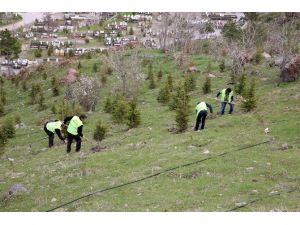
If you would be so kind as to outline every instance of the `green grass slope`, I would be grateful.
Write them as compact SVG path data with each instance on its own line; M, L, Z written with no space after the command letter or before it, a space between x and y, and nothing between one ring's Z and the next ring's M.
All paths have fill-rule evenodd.
M0 194L4 195L14 183L24 184L28 191L0 202L0 211L45 211L93 192L120 185L150 176L157 175L144 180L95 194L61 207L55 211L227 211L232 209L239 211L299 211L300 183L300 138L300 106L299 81L277 86L278 69L268 67L263 63L252 68L260 71L260 75L256 77L258 105L252 113L244 113L237 102L234 114L221 116L207 120L205 130L200 132L192 132L195 120L194 107L198 101L205 100L212 104L215 112L219 111L219 103L214 98L218 90L225 88L229 78L229 70L222 73L218 72L218 63L208 56L194 56L193 61L202 72L197 73L197 89L191 93L189 131L180 134L172 133L167 130L175 125L175 113L156 101L159 89L149 90L147 80L140 88L138 99L138 107L141 112L142 124L137 128L129 130L124 126L112 124L110 115L103 112L104 100L116 81L111 75L101 93L101 101L97 106L96 111L90 114L84 126L84 133L91 141L83 141L81 153L75 153L73 144L72 154L66 155L66 147L55 138L56 147L48 149L46 135L41 127L44 121L57 118L49 111L55 101L59 102L63 97L63 88L60 96L54 98L50 89L51 76L64 77L69 67L77 67L77 63L61 68L50 67L47 71L48 79L43 81L40 74L33 75L26 83L42 82L48 109L39 112L36 105L27 105L29 91L25 92L6 81L4 86L7 93L6 115L0 118L1 124L5 118L19 114L27 127L23 129L18 129L14 139L10 139L0 163ZM143 55L151 55L154 62L153 70L156 75L161 65L164 75L157 87L162 87L168 73L176 80L183 80L183 74L172 59L155 51L145 51ZM90 149L96 145L92 138L95 123L99 118L110 127L108 134L102 145L107 147L101 152L93 153ZM216 75L212 80L212 94L202 95L202 85L205 79L205 68L210 60L212 64L212 73ZM82 67L81 72L92 74L92 65L100 59L96 57L90 60L81 60ZM270 142L249 148L245 147L266 141ZM285 142L289 145L287 150L280 150ZM15 159L13 167L7 157ZM187 164L208 158L207 160L187 165ZM270 133L263 133L268 126ZM233 209L245 203L245 207ZM181 165L186 166L174 168Z

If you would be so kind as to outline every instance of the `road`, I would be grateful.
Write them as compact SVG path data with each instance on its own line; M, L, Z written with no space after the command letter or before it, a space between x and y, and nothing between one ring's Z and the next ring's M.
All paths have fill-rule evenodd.
M21 27L32 24L35 20L35 19L39 19L43 18L44 14L45 13L39 12L28 12L24 13L20 13L23 19L20 21L19 21L16 23L1 27L0 26L0 30L4 30L6 29L11 30L15 30Z

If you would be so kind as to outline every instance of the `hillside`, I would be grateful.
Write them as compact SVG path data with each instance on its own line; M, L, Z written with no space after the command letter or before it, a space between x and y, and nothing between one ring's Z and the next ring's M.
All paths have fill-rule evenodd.
M54 104L60 105L63 98L65 87L60 86L60 96L52 97L51 80L54 75L57 79L65 77L69 68L77 68L78 60L64 67L48 66L43 72L34 72L26 82L28 91L22 90L22 80L17 88L11 81L5 81L3 88L7 94L7 103L5 107L5 115L0 118L1 123L7 118L13 118L19 114L26 128L17 129L15 138L9 140L2 155L0 165L0 194L4 197L13 184L22 184L28 191L8 198L2 197L0 204L0 211L46 211L90 193L102 191L59 208L55 211L248 211L299 211L300 157L299 159L300 143L299 135L300 127L300 108L299 81L277 85L279 71L277 67L270 68L265 60L260 65L252 65L251 69L258 70L260 75L250 76L256 80L257 109L248 113L243 112L238 100L233 114L221 116L215 114L219 110L219 102L214 99L217 92L226 87L230 79L230 72L227 68L224 73L219 72L219 64L212 57L205 55L192 56L192 61L200 71L196 73L197 87L195 91L190 92L190 102L189 127L187 131L182 133L169 132L175 125L175 112L157 102L156 98L168 75L172 76L174 81L183 80L184 73L179 69L172 57L154 50L142 50L140 55L153 60L153 74L157 74L161 65L163 74L162 81L157 83L157 87L151 91L148 87L149 81L144 81L138 93L138 108L141 112L141 125L136 128L128 130L127 126L114 124L110 115L103 111L105 100L116 82L115 75L108 76L106 84L102 87L100 101L94 112L88 115L83 132L89 141L83 140L81 153L75 153L73 144L71 154L66 154L66 145L60 144L56 135L54 148L48 149L46 136L42 125L48 120L58 118L50 110ZM214 115L207 120L205 129L200 132L193 132L195 119L194 108L197 102L204 100L211 103L214 109ZM90 149L96 146L93 136L95 124L100 119L109 127L107 136L101 144L106 147L100 152L93 153ZM41 83L47 109L38 112L38 104L28 105L30 88L32 83ZM92 75L92 67L96 61L100 69L105 66L97 54L91 59L81 59L80 73ZM217 77L211 78L212 92L206 95L202 95L202 86L206 76L206 67L211 62L211 73ZM43 73L47 73L47 79L43 80ZM265 128L269 128L269 134L264 132ZM12 164L7 158L14 159ZM147 74L147 65L143 68ZM248 69L245 74L251 74Z

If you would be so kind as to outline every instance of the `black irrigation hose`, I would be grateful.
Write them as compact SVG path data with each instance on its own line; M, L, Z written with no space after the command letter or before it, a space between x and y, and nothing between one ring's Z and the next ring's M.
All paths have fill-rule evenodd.
M226 212L230 212L235 211L238 209L244 208L245 207L251 204L259 201L265 199L276 196L281 195L283 193L291 193L297 190L299 190L299 188L295 188L288 191L284 192L279 193L281 192L279 192L271 195L262 196L264 197L254 199L245 204L241 205L242 206L237 206L226 211Z
M240 151L246 149L252 148L257 146L271 142L270 140L262 142L256 144L240 148L236 150L228 152L225 152L218 155L213 156L203 159L199 160L189 163L170 168L154 174L132 181L118 185L106 188L87 194L72 200L68 202L62 204L56 207L50 209L45 212L50 212L62 207L70 204L77 201L90 196L94 195L98 193L104 192L115 189L132 184L145 180L149 179L168 172L174 170L181 168L190 166L196 164L215 158L234 152Z

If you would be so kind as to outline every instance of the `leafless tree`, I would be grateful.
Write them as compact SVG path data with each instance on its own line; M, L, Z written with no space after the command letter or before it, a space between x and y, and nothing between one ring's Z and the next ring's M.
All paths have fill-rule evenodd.
M82 106L85 111L94 111L95 107L99 100L100 96L100 83L98 79L96 78L89 77L85 76L81 76L81 78L76 82L68 86L66 92L66 99L73 102L77 101Z
M139 57L138 52L133 52L129 54L131 55L126 54L123 52L120 52L116 53L109 53L107 57L104 58L104 61L113 69L113 73L117 78L119 82L120 83L116 85L116 89L120 90L126 97L131 97L135 95L137 93L139 85L144 79L145 77L144 73L142 72L140 56Z

